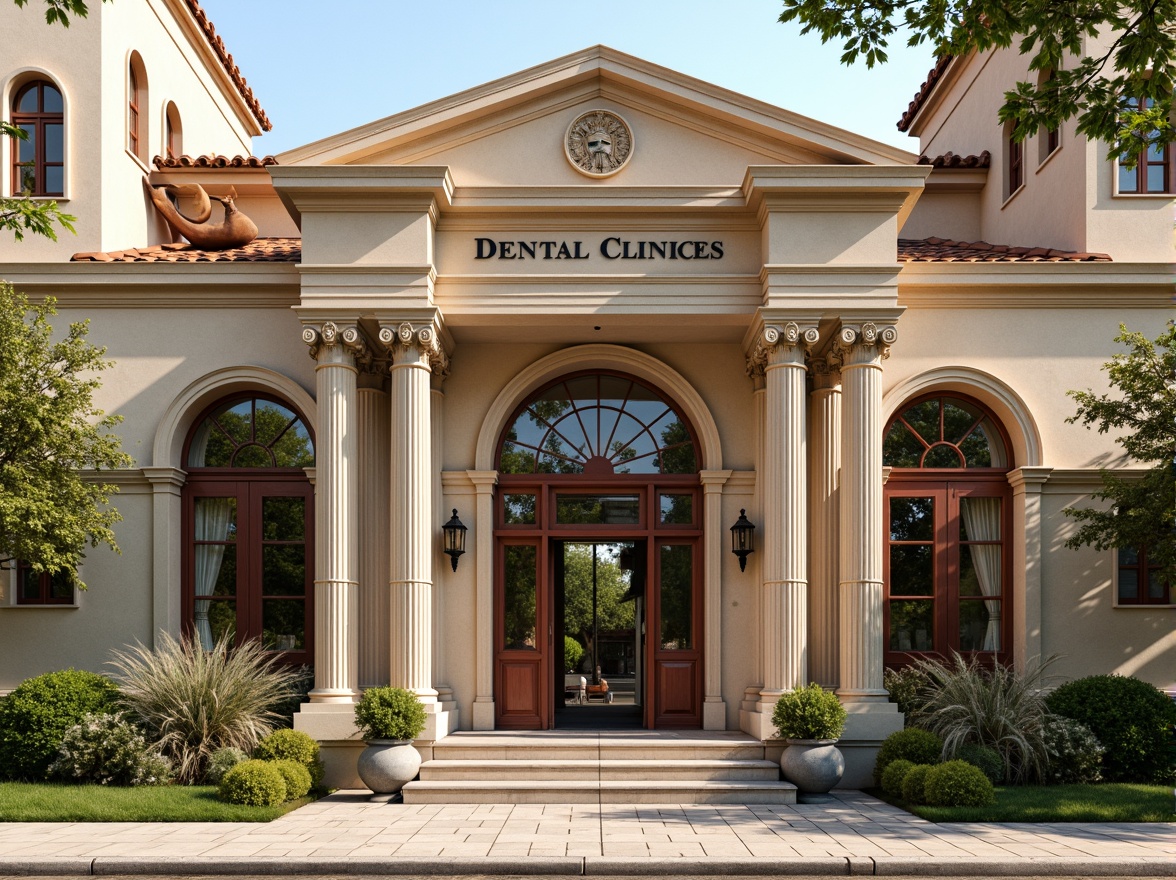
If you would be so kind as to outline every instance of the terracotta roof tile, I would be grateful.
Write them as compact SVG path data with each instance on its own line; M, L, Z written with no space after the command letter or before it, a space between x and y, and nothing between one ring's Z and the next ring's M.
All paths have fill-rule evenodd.
M133 248L115 252L87 252L74 254L70 261L83 262L139 262L162 263L229 262L298 262L301 258L301 239L292 237L258 238L246 246L222 251L201 250L186 244L166 244L141 248Z
M201 156L192 156L184 154L179 156L155 156L152 161L155 167L159 169L184 168L260 168L278 164L276 158L270 154L263 157L237 155L232 157L214 154L209 154Z
M986 150L978 155L970 155L962 156L950 152L934 157L924 155L919 157L916 164L923 166L930 165L936 168L963 169L988 169L991 164L991 153Z
M936 64L929 72L925 80L897 124L898 131L907 131L911 123L921 107L932 93L934 88L953 59L952 55L944 55L939 58Z
M991 244L985 241L965 242L932 237L918 240L898 239L898 262L1110 262L1111 258L1107 254L1064 251L1041 247L1020 247Z
M249 109L264 131L272 131L272 124L233 59L227 50L221 37L216 34L215 27L197 0L186 0L186 4L204 33L207 40Z

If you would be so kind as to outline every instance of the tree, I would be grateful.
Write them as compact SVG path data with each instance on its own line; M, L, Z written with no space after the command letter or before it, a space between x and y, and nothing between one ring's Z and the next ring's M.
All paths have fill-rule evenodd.
M1172 119L1173 66L1176 61L1176 0L1121 0L1112 4L1099 0L819 0L785 0L780 22L801 22L802 34L814 31L825 41L843 39L842 63L850 64L863 57L868 68L886 61L889 42L902 28L910 31L906 42L910 47L930 42L938 56L958 56L1016 45L1020 53L1029 57L1029 70L1039 75L1031 82L1019 82L1006 95L998 120L1015 122L1013 138L1020 141L1042 128L1052 129L1077 116L1079 133L1108 143L1110 156L1118 155L1131 167L1148 147L1176 141ZM1088 40L1101 36L1114 38L1108 50L1087 56Z
M88 322L72 323L64 339L54 342L48 318L56 314L52 298L33 306L8 284L0 281L0 569L10 568L19 560L27 561L35 572L77 572L87 541L93 548L103 543L118 551L112 527L122 517L108 505L116 486L85 479L80 471L132 467L132 458L121 451L119 438L109 431L122 420L95 408L91 397L99 385L96 374L112 365L104 358L105 350L87 342Z
M22 241L26 231L57 240L55 225L59 225L70 232L75 232L73 225L77 218L61 211L55 200L36 201L25 194L9 198L0 198L0 230L10 230L17 241ZM45 0L46 6L45 17L48 24L59 24L64 27L69 28L71 15L84 18L89 14L85 0ZM0 118L0 137L9 137L22 141L27 140L29 134L20 128ZM27 6L28 0L14 0L17 7Z
M1131 348L1128 354L1117 354L1103 366L1119 395L1097 394L1092 390L1068 392L1078 402L1078 413L1067 421L1097 426L1099 433L1122 431L1115 440L1135 461L1152 465L1141 479L1124 479L1105 469L1101 471L1102 489L1093 495L1094 499L1112 502L1105 509L1067 508L1064 512L1082 524L1065 545L1073 549L1092 544L1099 550L1114 548L1146 548L1150 564L1159 565L1168 583L1176 583L1176 322L1169 322L1166 330L1154 342L1122 325L1115 341Z
M593 544L567 543L564 547L564 630L592 653L593 649ZM629 575L620 568L619 559L607 545L598 545L595 553L596 579L596 621L598 633L633 629L635 625L635 605L633 601L622 602L629 588Z

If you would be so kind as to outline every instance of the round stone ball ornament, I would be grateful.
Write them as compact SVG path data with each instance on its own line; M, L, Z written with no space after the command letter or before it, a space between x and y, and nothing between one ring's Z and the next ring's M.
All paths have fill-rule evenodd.
M605 110L591 110L580 115L573 120L567 130L564 143L565 153L570 163L580 172L592 178L604 178L617 173L627 164L633 152L634 142L632 131L626 121L615 113Z

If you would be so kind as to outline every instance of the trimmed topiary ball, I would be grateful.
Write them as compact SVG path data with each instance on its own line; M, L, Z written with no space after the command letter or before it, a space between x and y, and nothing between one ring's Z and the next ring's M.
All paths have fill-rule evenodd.
M939 737L932 733L918 728L908 728L890 735L883 743L878 753L874 774L875 784L881 784L883 772L893 760L904 759L914 764L936 764L941 760L943 744Z
M218 789L218 797L228 803L251 806L278 806L288 798L285 780L275 763L254 759L249 759L237 765L224 774Z
M214 751L210 758L208 768L205 775L205 780L208 784L218 786L227 772L239 764L247 760L249 756L240 749L232 747L225 747Z
M919 764L913 766L905 775L902 782L902 799L911 804L926 804L926 793L925 788L927 775L934 765L926 764Z
M1136 678L1102 674L1066 683L1049 695L1046 702L1050 712L1076 720L1087 726L1105 749L1102 759L1102 776L1108 782L1165 783L1173 777L1173 755L1170 749L1176 717L1176 704L1159 689Z
M306 733L290 729L280 729L266 736L258 745L254 751L254 757L263 760L274 760L287 759L295 761L305 767L310 774L312 787L319 787L323 779L324 769L319 757L320 753L320 744Z
M366 689L354 710L355 720L363 738L368 741L375 740L414 741L424 729L427 719L425 710L414 693L402 688L380 686Z
M45 778L50 765L55 759L68 730L81 723L88 714L105 714L114 710L118 691L114 683L105 677L91 672L69 669L27 679L0 702L0 778L40 780Z
M902 797L903 782L906 775L915 765L911 760L899 759L890 763L882 774L881 787L891 797Z
M966 743L957 750L955 757L979 768L994 785L998 784L1004 779L1004 763L1000 754L992 748L974 743Z
M290 759L280 759L270 762L282 776L286 787L286 800L291 800L305 796L311 788L311 776L305 765Z
M1102 781L1102 758L1105 750L1090 729L1080 722L1058 715L1049 715L1046 720L1043 732L1049 760L1043 779L1044 784L1092 784Z
M992 784L979 768L962 760L953 760L932 767L927 774L925 784L926 802L933 806L955 807L986 806L995 803L995 792Z

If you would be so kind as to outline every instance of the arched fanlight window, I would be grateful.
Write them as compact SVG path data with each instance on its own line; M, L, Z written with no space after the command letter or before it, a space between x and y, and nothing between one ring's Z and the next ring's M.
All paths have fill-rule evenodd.
M264 398L252 397L222 404L207 415L192 435L186 459L187 467L246 468L301 468L314 466L314 447L308 431L302 419L285 405Z
M584 474L602 476L617 474L696 474L699 460L696 441L687 422L660 393L631 377L603 372L564 378L545 387L521 407L505 433L500 448L498 468L502 474Z
M1008 468L1009 456L1003 434L991 416L974 402L945 396L924 399L906 407L894 418L884 438L883 457L884 465L901 468Z

